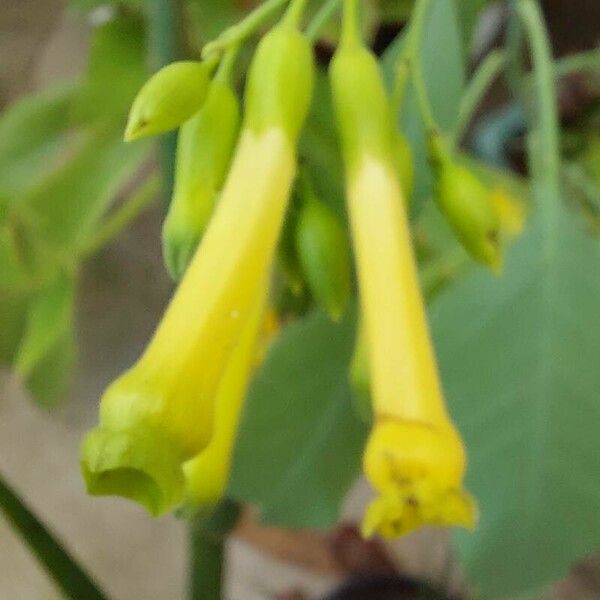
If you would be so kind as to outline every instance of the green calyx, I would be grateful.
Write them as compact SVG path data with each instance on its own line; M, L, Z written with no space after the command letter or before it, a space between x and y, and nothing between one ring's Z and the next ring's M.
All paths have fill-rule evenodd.
M184 481L181 456L174 448L173 443L158 432L146 427L135 428L115 431L100 427L87 434L82 445L81 466L88 493L92 495L117 495L135 501L142 505L154 516L162 515L180 502L183 495Z
M239 129L240 113L239 102L235 93L226 81L215 79L211 84L205 103L200 111L182 126L179 132L177 152L175 185L173 196L163 228L163 252L168 271L176 282L182 277L208 224L227 173Z
M501 226L499 216L490 196L490 191L482 181L468 168L457 162L446 148L442 140L436 136L431 143L432 163L437 171L436 202L460 241L473 259L486 265L496 272L500 271L502 264Z
M392 116L391 104L387 95L377 60L369 50L358 42L341 43L334 57L329 70L334 105L347 167L351 170L355 168L363 155L368 154L388 163L393 163L394 143L394 134L396 130Z
M311 292L318 304L336 321L341 319L347 307L351 289L351 263L348 237L344 228L330 208L317 198L311 188L304 191L302 205L299 212L295 235L296 253L304 276Z
M264 36L260 42L250 68L245 93L245 103L246 113L244 126L258 133L273 127L282 128L286 133L291 143L295 145L309 109L312 96L314 69L312 50L309 40L292 25L281 23Z
M214 61L199 62L191 61L178 61L165 66L151 77L142 87L132 105L124 137L128 141L163 133L175 128L187 120L200 109L206 97L212 72L215 65Z

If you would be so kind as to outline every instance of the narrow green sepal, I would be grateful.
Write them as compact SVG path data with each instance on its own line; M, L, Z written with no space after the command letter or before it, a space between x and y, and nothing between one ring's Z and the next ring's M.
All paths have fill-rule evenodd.
M133 102L124 136L125 141L131 141L141 138L164 133L177 127L187 120L200 109L206 97L214 62L179 61L169 64L158 71L144 84Z
M159 516L170 510L180 502L183 496L184 484L181 455L174 450L173 443L158 432L146 427L119 431L111 431L100 427L87 434L82 445L81 466L88 493L92 495L102 496L117 495L137 502L142 505L154 516Z

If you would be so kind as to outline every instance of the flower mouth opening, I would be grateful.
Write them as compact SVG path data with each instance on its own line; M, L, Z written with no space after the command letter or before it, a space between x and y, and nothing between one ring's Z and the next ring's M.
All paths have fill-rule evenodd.
M135 501L142 505L154 516L159 516L171 509L181 500L183 492L183 476L181 455L159 435L146 431L142 433L134 431L112 431L99 428L89 433L83 442L81 465L88 492L94 496L115 495Z
M165 499L160 487L152 477L143 471L137 469L124 467L113 469L98 473L84 473L89 494L98 496L111 495L118 495L142 504L153 516L159 515Z
M474 501L470 495L462 490L437 487L424 481L417 481L392 491L386 491L370 504L365 515L362 528L363 535L368 538L378 533L387 538L397 538L425 525L436 526L453 526L471 528L475 525L477 511Z

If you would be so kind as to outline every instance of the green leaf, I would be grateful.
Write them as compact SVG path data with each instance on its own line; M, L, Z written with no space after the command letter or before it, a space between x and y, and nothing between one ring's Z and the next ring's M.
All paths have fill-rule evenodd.
M11 365L25 326L26 321L27 303L28 298L24 295L8 295L0 290L0 365Z
M21 376L26 378L34 371L36 367L55 347L58 341L64 338L72 329L72 325L74 302L74 281L73 276L66 273L61 273L56 278L38 292L30 302L28 308L27 321L24 332L15 361L15 369Z
M428 95L436 121L444 131L450 131L456 122L460 100L464 91L466 75L460 30L455 6L453 2L433 2L428 14L421 45L421 65ZM429 166L425 132L421 118L414 87L409 83L406 90L400 122L401 127L409 140L413 153L415 176L415 185L413 195L413 203L416 210L431 195L433 187L431 170ZM386 53L383 61L384 71L389 82L393 80L395 66L405 42L405 37L402 33Z
M123 15L100 26L93 33L87 70L84 82L74 101L74 117L80 122L87 122L101 120L110 126L122 128L128 111L139 89L147 78L145 29L141 17L130 15Z
M366 427L354 414L348 380L348 367L354 344L354 318L349 316L340 324L333 324L324 313L315 313L306 318L289 325L274 343L263 366L252 384L240 427L229 490L231 497L259 505L263 519L268 523L291 527L330 527L338 519L341 500L360 470L360 460L367 431Z
M73 251L84 245L88 237L96 228L117 193L140 166L146 156L149 146L145 143L126 144L112 135L96 134L91 137L72 161L54 173L32 191L22 202L24 215L33 231L50 246L64 253L66 258L72 258Z
M69 85L49 89L33 96L29 96L8 108L0 117L0 198L4 198L5 210L10 207L15 197L31 187L34 182L38 181L55 166L60 157L54 155L69 125L69 110L76 87ZM0 223L4 220L0 213Z
M195 23L197 28L196 32L200 39L205 43L215 38L227 27L233 25L244 16L244 12L241 8L242 4L232 0L190 0L188 7L189 12Z
M557 201L554 189L537 188L538 207L526 232L508 254L504 275L497 279L482 270L473 271L438 299L432 309L432 322L444 384L452 411L466 440L469 458L467 485L480 502L480 522L473 533L458 534L459 550L467 572L487 598L510 597L562 577L572 563L600 546L600 522L596 516L600 498L600 437L598 433L600 373L597 362L600 355L600 245L585 234L573 215Z
M72 323L57 340L53 346L49 348L45 355L38 361L25 380L25 385L34 400L40 405L47 408L52 408L64 400L68 389L76 356L75 336Z

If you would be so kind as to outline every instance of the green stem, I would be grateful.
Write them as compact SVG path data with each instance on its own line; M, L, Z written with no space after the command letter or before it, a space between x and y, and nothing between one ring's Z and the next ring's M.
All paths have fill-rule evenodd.
M545 188L557 192L560 188L560 145L559 122L555 83L555 73L550 44L541 9L535 0L520 0L517 9L525 28L529 42L533 68L533 81L536 97L536 108L532 113L537 120L535 131L535 142L531 156L534 179L542 182ZM554 200L559 201L559 193L553 193Z
M309 24L306 30L306 36L310 41L315 42L318 38L324 28L340 9L344 0L327 0L320 8Z
M196 527L192 524L189 531L190 538L191 580L190 600L221 600L222 578L222 570L224 554L224 546L223 541L209 534L200 527Z
M344 0L344 12L342 25L341 42L343 45L362 44L362 39L359 16L358 0Z
M156 70L169 63L181 58L185 55L185 45L183 40L182 15L181 0L152 0L150 7L150 43L152 68ZM164 194L166 205L170 200L175 178L175 157L177 142L177 132L170 132L160 137L159 148L161 167L164 178Z
M505 65L506 57L505 53L500 50L496 50L487 55L472 78L461 100L457 121L452 137L455 144L459 142L463 136L467 127L471 120L483 97L491 84L497 77Z
M20 499L14 491L0 477L0 509L45 569L62 591L66 598L74 600L104 600L106 596L92 579L40 521Z
M242 20L236 24L226 29L214 40L206 44L201 52L204 59L213 54L219 54L223 52L231 46L240 44L255 33L257 29L275 13L279 9L287 4L290 0L267 0L259 6Z
M558 77L563 77L575 73L583 71L596 69L600 68L600 49L597 49L580 53L560 59L555 64L555 75Z
M240 48L238 44L229 48L224 54L214 79L224 83L231 83L232 78Z
M420 111L425 127L430 133L439 130L436 123L423 76L421 60L420 59L422 39L431 0L417 0L411 17L408 42L407 52L403 57L408 63L410 69Z
M222 600L222 568L224 556L224 547L225 539L237 522L240 509L238 504L225 498L214 510L207 520L201 515L190 523L190 600Z
M286 23L292 26L297 27L299 26L302 16L306 7L307 0L291 0L290 5L285 15L284 20Z
M161 186L161 179L157 174L153 174L117 209L107 219L94 236L91 241L82 248L80 252L82 258L84 259L94 254L119 234L137 217L142 213L156 197L159 194Z

